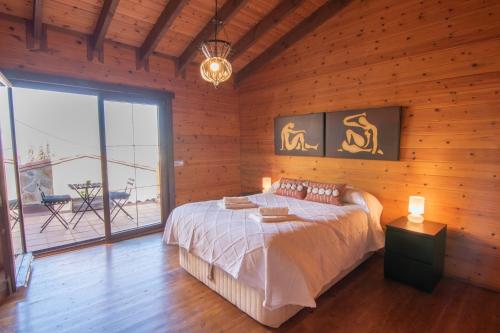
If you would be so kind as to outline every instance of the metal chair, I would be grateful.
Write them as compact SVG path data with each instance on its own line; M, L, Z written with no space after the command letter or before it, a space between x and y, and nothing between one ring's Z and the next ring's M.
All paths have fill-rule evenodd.
M48 219L43 223L40 232L41 234L50 223L55 218L67 229L69 228L69 224L60 213L60 210L67 204L72 201L70 195L45 195L41 188L38 183L38 187L41 197L41 202L51 213Z
M121 211L128 216L128 218L132 220L134 219L123 207L127 201L130 197L131 193L135 183L135 179L129 178L126 185L125 189L122 191L113 191L109 192L109 198L113 205L113 207L110 214L112 223L116 217L119 213Z
M9 211L10 220L13 221L11 228L12 231L16 225L19 221L20 217L19 216L19 204L17 199L13 199L8 201Z

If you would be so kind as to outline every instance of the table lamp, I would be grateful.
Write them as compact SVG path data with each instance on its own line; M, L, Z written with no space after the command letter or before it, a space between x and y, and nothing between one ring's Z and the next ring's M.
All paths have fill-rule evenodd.
M424 212L425 202L425 198L421 196L410 196L409 199L409 203L408 210L410 214L408 216L408 220L411 222L417 223L421 223L425 220L424 219L422 215Z
M272 185L272 182L271 177L263 177L262 180L262 185L263 191L264 193L269 191Z

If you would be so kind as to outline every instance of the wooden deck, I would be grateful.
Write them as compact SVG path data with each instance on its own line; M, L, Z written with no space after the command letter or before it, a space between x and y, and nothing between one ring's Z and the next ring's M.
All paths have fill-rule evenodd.
M443 279L431 295L399 283L383 279L383 258L375 255L318 299L318 308L303 310L277 330L272 330L259 324L183 270L178 263L178 251L176 247L162 245L160 233L108 245L102 245L42 258L35 259L31 284L25 293L12 298L0 307L0 332L135 332L327 332L479 332L483 333L496 332L500 324L500 294L489 291L447 278Z
M53 220L47 228L41 233L40 229L43 223L51 215L47 212L40 213L24 214L25 221L26 239L28 252L30 252L97 238L104 237L104 223L92 212L86 212L81 220L74 229L75 219L67 231L57 220ZM137 214L135 205L128 205L124 208L133 216L139 215L139 219L130 220L123 212L120 212L112 223L112 232L117 232L136 228L153 224L160 222L161 211L159 202L149 202L137 204ZM17 224L12 231L14 253L21 253L21 244L19 228L19 224ZM70 221L74 213L68 210L62 214L68 222ZM102 217L103 213L101 209L99 213Z

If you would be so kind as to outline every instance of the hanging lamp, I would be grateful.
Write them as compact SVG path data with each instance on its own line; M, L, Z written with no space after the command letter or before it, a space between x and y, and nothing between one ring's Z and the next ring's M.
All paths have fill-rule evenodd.
M227 59L229 57L231 50L231 45L229 42L217 38L219 24L222 28L222 21L219 20L218 15L218 7L217 0L215 0L214 32L214 39L210 39L201 43L201 50L206 59L200 64L200 72L201 76L204 80L213 84L217 88L219 84L228 80L232 73L232 67L230 63Z

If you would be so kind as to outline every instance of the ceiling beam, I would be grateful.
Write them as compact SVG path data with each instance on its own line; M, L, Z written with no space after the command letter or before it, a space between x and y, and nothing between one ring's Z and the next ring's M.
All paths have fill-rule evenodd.
M79 31L44 23L43 26L45 32L49 30L53 31L88 40L90 37L90 35ZM31 20L21 17L1 12L0 13L0 21L4 21L11 22L28 26ZM116 46L125 48L129 50L133 50L137 53L137 47L110 39L106 38L105 41L110 43ZM177 63L177 57L161 52L156 51L152 54L161 58L171 61L175 64Z
M210 38L210 35L214 33L214 21L215 17L212 17L210 20L196 37L192 41L186 48L179 57L177 63L177 68L178 72L183 71L188 63L193 59L201 44L205 40ZM218 19L224 22L229 20L232 16L238 12L241 7L245 5L248 0L227 0L225 4L222 6L218 12Z
M42 35L43 13L43 0L34 0L33 3L33 36L35 44L40 44L41 39Z
M95 28L93 33L89 39L88 50L88 56L89 60L93 60L94 53L96 50L99 54L99 60L103 63L103 43L110 24L114 15L120 0L105 0L101 11Z
M271 12L267 15L254 26L242 37L233 45L232 50L231 59L233 60L242 54L258 40L263 35L269 31L274 26L280 22L284 17L294 9L306 1L304 0L282 0L278 5L273 8Z
M238 84L254 72L267 64L287 49L293 44L298 41L318 27L327 20L332 17L348 4L351 0L328 0L327 2L306 18L290 31L283 36L276 42L238 72L235 77L235 83Z
M39 49L43 48L44 44L44 40L46 39L44 26L43 25L43 0L33 0L32 20L27 22L27 43L28 48L33 49Z
M138 50L137 55L137 65L138 69L144 66L146 62L148 57L151 55L161 39L168 30L180 12L188 2L187 0L170 0L159 17L152 29Z

